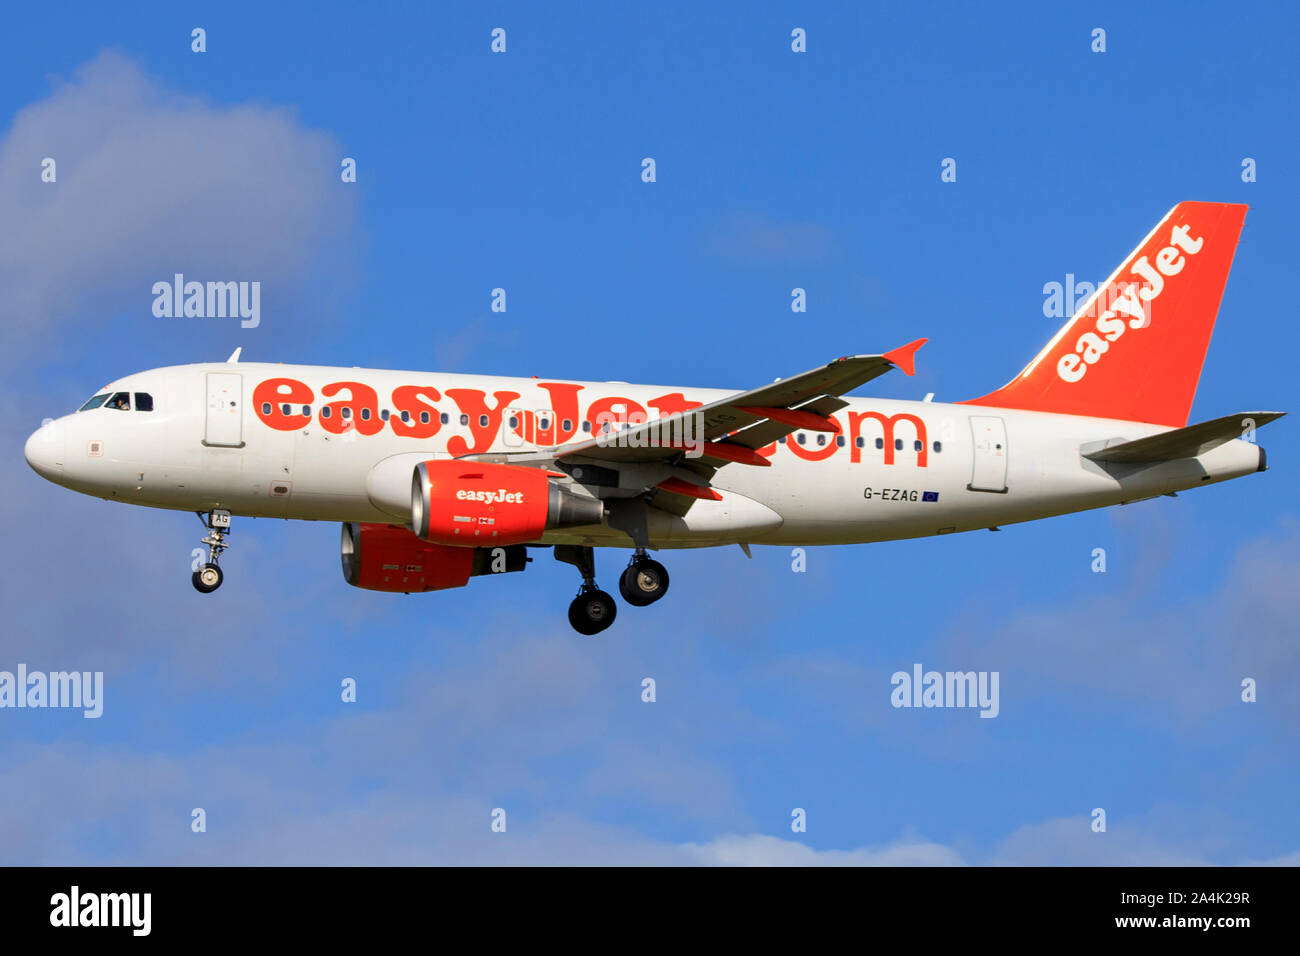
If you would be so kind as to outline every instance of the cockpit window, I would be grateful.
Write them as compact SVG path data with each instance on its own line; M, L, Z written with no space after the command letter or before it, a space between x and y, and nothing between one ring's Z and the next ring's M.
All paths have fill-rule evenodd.
M104 405L105 408L121 410L130 410L130 402L129 393L125 392L119 392L113 394Z
M134 395L135 410L140 411L149 412L153 411L153 401L152 396L148 393L135 392Z
M103 393L93 397L86 402L78 411L82 411L100 408L109 397L109 393Z

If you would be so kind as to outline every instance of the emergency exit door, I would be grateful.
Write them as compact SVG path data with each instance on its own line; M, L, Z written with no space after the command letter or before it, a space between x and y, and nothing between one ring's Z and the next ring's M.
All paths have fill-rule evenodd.
M1006 493L1007 445L1004 421L1001 417L971 416L970 421L973 440L973 468L968 490Z
M242 437L242 375L237 373L206 373L207 400L205 432L203 443L208 446L229 447L242 447L244 443Z

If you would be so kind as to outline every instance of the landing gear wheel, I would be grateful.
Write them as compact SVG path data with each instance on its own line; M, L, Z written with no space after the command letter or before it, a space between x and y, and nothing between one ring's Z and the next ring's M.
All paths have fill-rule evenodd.
M595 588L585 589L571 603L569 610L569 621L576 631L587 636L596 634L611 626L616 616L617 608L613 598L608 593Z
M666 594L669 584L669 576L665 566L647 557L631 563L620 576L619 585L620 593L628 604L639 607L648 606L661 598Z
M195 589L201 593L212 593L222 584L223 574L217 563L223 551L229 547L226 540L230 533L231 515L229 511L224 509L214 509L205 516L202 512L196 512L208 533L200 540L208 549L208 561L192 573L192 583Z
M223 580L223 574L219 566L213 563L208 563L192 573L192 585L201 593L210 593L216 590L221 584Z
M574 565L582 576L583 582L578 595L569 606L569 618L571 625L581 634L589 636L603 631L613 623L617 612L616 604L610 595L597 587L595 582L594 551L591 546L555 545L553 555L557 561Z

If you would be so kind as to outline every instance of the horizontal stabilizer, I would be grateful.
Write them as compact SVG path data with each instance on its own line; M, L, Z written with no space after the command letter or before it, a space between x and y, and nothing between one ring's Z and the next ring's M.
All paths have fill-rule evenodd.
M1084 452L1083 457L1096 461L1127 463L1146 463L1196 457L1229 441L1244 437L1255 429L1282 417L1284 412L1255 412L1239 413L1176 429L1140 439L1110 445L1100 449Z

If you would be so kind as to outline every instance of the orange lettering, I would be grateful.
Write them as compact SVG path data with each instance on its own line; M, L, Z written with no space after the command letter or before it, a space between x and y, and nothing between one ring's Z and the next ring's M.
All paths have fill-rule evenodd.
M338 394L343 389L350 390L348 400L329 403L323 406L331 411L329 417L321 415L320 424L323 429L334 434L340 434L354 427L358 433L366 436L373 435L382 430L383 423L378 416L377 393L370 386L357 382L339 382L323 386L321 396L328 397ZM346 418L343 413L345 409L349 412Z
M928 467L928 438L925 424L918 416L908 413L902 413L888 417L876 411L862 412L849 411L848 415L850 431L849 440L851 447L851 461L855 463L861 461L861 451L858 447L857 442L861 421L872 418L881 424L883 436L882 440L884 453L883 464L894 465L895 451L894 427L898 421L908 421L914 425L916 432L916 439L920 441L920 448L917 452L917 467Z
M432 386L418 386L408 385L395 388L392 397L396 414L390 418L390 424L395 435L403 437L430 438L439 431L441 424L436 403L441 397L440 392ZM400 416L404 411L409 417L410 421L403 421ZM429 420L421 421L421 413L427 414Z
M818 434L827 436L827 444L815 450L807 448L796 441L794 433L787 437L787 446L795 456L806 461L822 461L831 457L838 448L838 442L834 439L838 436L840 427L837 419L833 416L826 416L837 425L837 434L829 435L823 432Z
M259 383L253 393L253 402L256 413L263 423L276 430L290 431L305 427L311 422L310 416L301 413L301 407L309 405L314 401L314 394L311 388L302 382L288 378L272 378ZM289 406L289 414L285 413L283 406Z
M521 396L515 391L498 391L494 393L496 408L489 408L486 404L484 391L475 389L448 389L445 394L454 400L462 413L468 416L474 443L472 447L460 435L453 436L448 440L447 452L454 457L481 452L490 448L500 428L503 414L507 406ZM486 414L488 420L487 425L480 425L480 418Z

